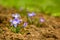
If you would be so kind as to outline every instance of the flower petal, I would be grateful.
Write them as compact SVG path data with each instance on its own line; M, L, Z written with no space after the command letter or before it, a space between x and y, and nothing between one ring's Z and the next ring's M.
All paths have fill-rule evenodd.
M25 27L29 24L26 22L22 25Z

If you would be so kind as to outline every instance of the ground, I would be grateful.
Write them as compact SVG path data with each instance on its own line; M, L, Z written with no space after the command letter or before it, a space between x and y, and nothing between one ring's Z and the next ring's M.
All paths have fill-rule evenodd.
M0 40L60 40L60 17L55 17L43 14L39 13L37 13L37 15L35 17L39 18L40 15L43 16L43 17L46 21L40 26L42 27L37 27L37 26L30 24L32 25L27 25L29 26L20 30L22 32L20 33L16 33L12 32L9 28L11 27L8 27L9 23L9 19L11 18L11 13L20 12L15 10L16 9L12 10L14 9L10 9L6 8L8 9L4 8L1 8L0 13ZM25 18L24 16L23 19ZM22 34L21 35L21 33L22 33Z

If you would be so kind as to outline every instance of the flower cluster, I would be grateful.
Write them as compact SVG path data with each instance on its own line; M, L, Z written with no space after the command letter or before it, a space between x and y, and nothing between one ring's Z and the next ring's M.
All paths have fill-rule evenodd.
M20 24L23 20L22 21L21 17L17 12L16 14L12 14L12 18L13 17L15 18L10 20L11 24L11 26L17 27L19 23ZM28 13L28 18L30 20L29 18L35 16L36 15L33 11L32 13ZM45 22L44 18L40 18L39 21L39 22L43 22L41 23ZM23 23L23 27L25 27L29 24L26 22L25 22ZM33 21L32 19L31 21Z
M20 15L18 14L12 14L13 15L11 16L15 18L10 20L11 24L11 26L14 25L14 27L18 27L16 26L22 22L22 19L19 19Z

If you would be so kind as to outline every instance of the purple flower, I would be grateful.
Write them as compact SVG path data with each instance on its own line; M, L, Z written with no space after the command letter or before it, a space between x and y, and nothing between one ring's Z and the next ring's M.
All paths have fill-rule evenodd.
M32 13L34 17L36 15L33 11Z
M33 11L32 13L28 13L28 16L31 17L36 15Z
M12 17L17 18L21 17L20 16L20 15L16 13L17 14L12 14Z
M18 24L20 23L20 20L17 18L16 18L12 21Z
M17 27L18 22L14 20L12 20L11 25L11 26L14 25L14 27Z
M45 22L44 18L40 18L40 22Z
M29 24L27 22L24 22L23 26L25 27Z
M20 23L22 20L23 19L20 20L17 18L14 19L9 21L11 22L11 26L14 25L14 27L17 27L18 23L19 25Z

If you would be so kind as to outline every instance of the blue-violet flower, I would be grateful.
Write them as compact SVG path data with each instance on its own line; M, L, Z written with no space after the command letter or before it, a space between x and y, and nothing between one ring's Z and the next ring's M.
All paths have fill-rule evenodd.
M16 19L10 20L12 26L13 24L15 28L16 26L17 28L18 23L19 25L20 23L22 20L23 19L19 20L18 18L14 18Z
M40 18L40 22L45 22L44 18Z
M25 27L29 24L27 22L24 22L23 26Z
M33 11L32 13L28 13L28 16L31 17L36 15Z

